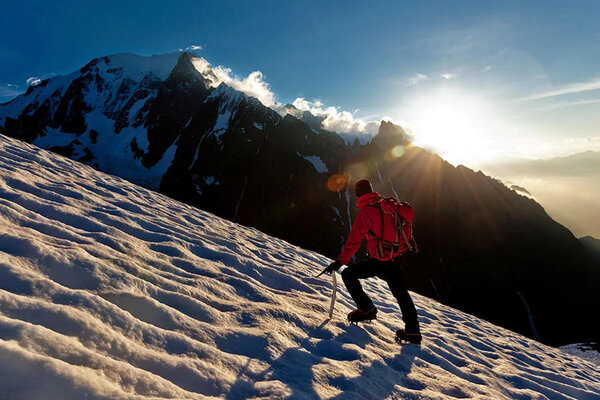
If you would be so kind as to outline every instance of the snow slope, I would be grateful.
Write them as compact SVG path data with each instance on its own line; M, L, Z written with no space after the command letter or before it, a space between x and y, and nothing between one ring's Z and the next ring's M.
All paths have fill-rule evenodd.
M332 280L313 278L330 260L259 232L221 219L115 177L104 174L70 160L0 135L0 399L35 399L250 398L383 398L428 399L468 398L493 399L600 399L600 372L595 364L537 342L414 294L425 338L422 346L399 345L392 340L393 331L400 325L397 307L381 280L365 282L380 311L377 322L350 327L343 320L353 304L344 289L340 289L333 320L326 320Z

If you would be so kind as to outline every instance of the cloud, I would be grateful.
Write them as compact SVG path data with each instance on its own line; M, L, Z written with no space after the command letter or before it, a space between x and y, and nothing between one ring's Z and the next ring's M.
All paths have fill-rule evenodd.
M212 67L208 61L201 57L195 57L192 61L196 69L210 82L210 86L215 87L222 83L242 92L249 96L255 97L266 106L271 107L277 106L274 93L270 89L269 85L265 80L263 73L260 71L253 71L246 77L240 77L232 73L232 69L221 66Z
M196 51L200 51L204 49L205 48L201 45L191 45L184 48L178 48L174 50L178 52L189 51L191 52Z
M450 73L445 73L440 75L441 77L447 80L454 79L452 78L456 77L456 74Z
M582 105L586 105L600 103L600 99L580 99L578 100L568 101L556 103L545 107L541 107L535 110L541 111L569 107Z
M51 73L46 73L38 77L34 76L27 78L26 82L27 86L34 86L38 85L44 80L56 76L57 74L50 72Z
M347 111L339 110L339 107L324 107L323 103L319 100L309 101L302 97L299 97L292 102L292 105L301 111L307 111L316 116L323 118L321 125L324 129L340 133L346 133L375 135L378 131L380 123L379 121L367 121L355 117L353 113Z
M498 177L506 182L510 181L519 186L527 189L552 217L559 222L568 226L576 236L599 234L598 223L600 219L600 193L597 189L600 184L600 152L589 150L564 157L536 160L519 159L495 163L483 166L484 172ZM600 143L600 138L581 138L582 143L592 144L592 142Z
M363 134L373 136L378 133L380 121L367 121L355 116L358 110L352 112L340 110L339 107L330 106L326 107L320 100L309 101L302 97L296 98L292 103L296 111L291 110L275 100L275 96L261 71L254 71L245 77L236 76L229 67L219 66L213 67L208 61L201 57L194 57L192 61L196 69L208 80L211 87L215 87L223 83L250 96L255 97L266 106L272 108L283 115L290 113L298 118L302 118L302 112L307 111L320 119L320 126L324 129L342 134L348 134L352 135ZM386 119L392 121L391 117Z
M420 83L420 82L428 79L428 76L420 73L417 73L408 79L408 84L412 86L417 84Z
M492 66L488 65L484 67L481 70L481 72L486 73L492 70Z
M32 76L34 77L31 77L27 78L26 82L28 86L35 86L41 83L42 79L38 77Z
M518 99L516 101L524 101L535 100L570 94L580 93L600 89L600 78L597 78L588 82L584 82L574 83L562 86L555 89L542 92L538 93Z
M549 78L548 74L544 73L541 73L536 75L531 78L533 80L540 80L547 79Z
M220 82L222 82L235 89L243 92L248 95L257 98L265 105L269 107L276 105L274 93L270 90L269 85L264 79L264 76L261 71L252 71L245 79L231 74L231 69L220 66L213 68L213 72Z
M515 159L503 162L491 163L484 167L491 172L502 175L536 177L559 176L575 176L579 177L590 176L594 176L600 178L600 152L589 150L563 157L557 157L546 159Z
M14 97L22 93L23 91L19 89L18 85L14 84L0 84L0 98L3 98Z
M528 195L528 196L532 197L532 194L526 189L520 186L514 184L510 186L510 188L518 192Z

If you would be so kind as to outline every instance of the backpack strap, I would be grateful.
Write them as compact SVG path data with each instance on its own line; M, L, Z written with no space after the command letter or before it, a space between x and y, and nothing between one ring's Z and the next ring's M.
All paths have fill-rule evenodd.
M413 251L413 246L411 246L410 242L407 238L406 234L404 230L404 224L407 222L405 221L406 222L402 224L400 229L404 241L409 251ZM412 235L412 226L411 228L411 239L414 240L414 238ZM418 252L418 250L416 250L414 251ZM410 221L409 224L411 224Z
M377 256L379 258L383 258L384 256L383 243L384 225L384 220L383 211L380 203L378 203L378 207L380 212L381 218L381 224L382 228L381 233L380 235L376 235L377 241L378 239Z
M384 242L388 245L391 243L384 240L385 228L385 221L383 208L381 204L388 199L383 198L378 204L380 212L381 218L381 236L377 237L378 241L378 251L381 258L385 258L385 253L383 247ZM398 223L398 214L394 211L394 220L395 240L392 244L390 251L389 259L392 260L394 259L394 248L399 248L399 237L397 229Z
M407 239L406 233L404 232L403 225L401 229L402 236L406 244L409 251L414 251L415 253L419 253L419 249L416 241L413 234L412 233L412 222L409 222L405 221L405 223L407 223L411 225L411 235L410 239ZM412 246L411 244L410 242L412 242Z

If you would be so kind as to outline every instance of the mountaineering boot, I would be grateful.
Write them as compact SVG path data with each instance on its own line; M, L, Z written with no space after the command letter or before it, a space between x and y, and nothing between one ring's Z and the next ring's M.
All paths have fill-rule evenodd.
M373 307L367 310L356 309L349 313L348 316L348 320L351 322L359 322L367 320L372 320L377 318L377 311L376 307L373 306Z
M422 336L419 331L413 332L406 332L404 328L403 330L402 328L396 331L396 339L401 342L406 342L416 344L420 344L422 340Z

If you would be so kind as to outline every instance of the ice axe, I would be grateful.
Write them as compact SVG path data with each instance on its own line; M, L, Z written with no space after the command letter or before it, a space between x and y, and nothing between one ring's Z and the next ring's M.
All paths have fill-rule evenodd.
M331 298L329 313L329 319L331 319L332 318L335 304L337 292L337 284L336 273L334 272L330 275L332 275L332 279L333 289L332 293ZM315 276L315 277L319 277L324 273L326 272L327 268L322 271L322 272Z

